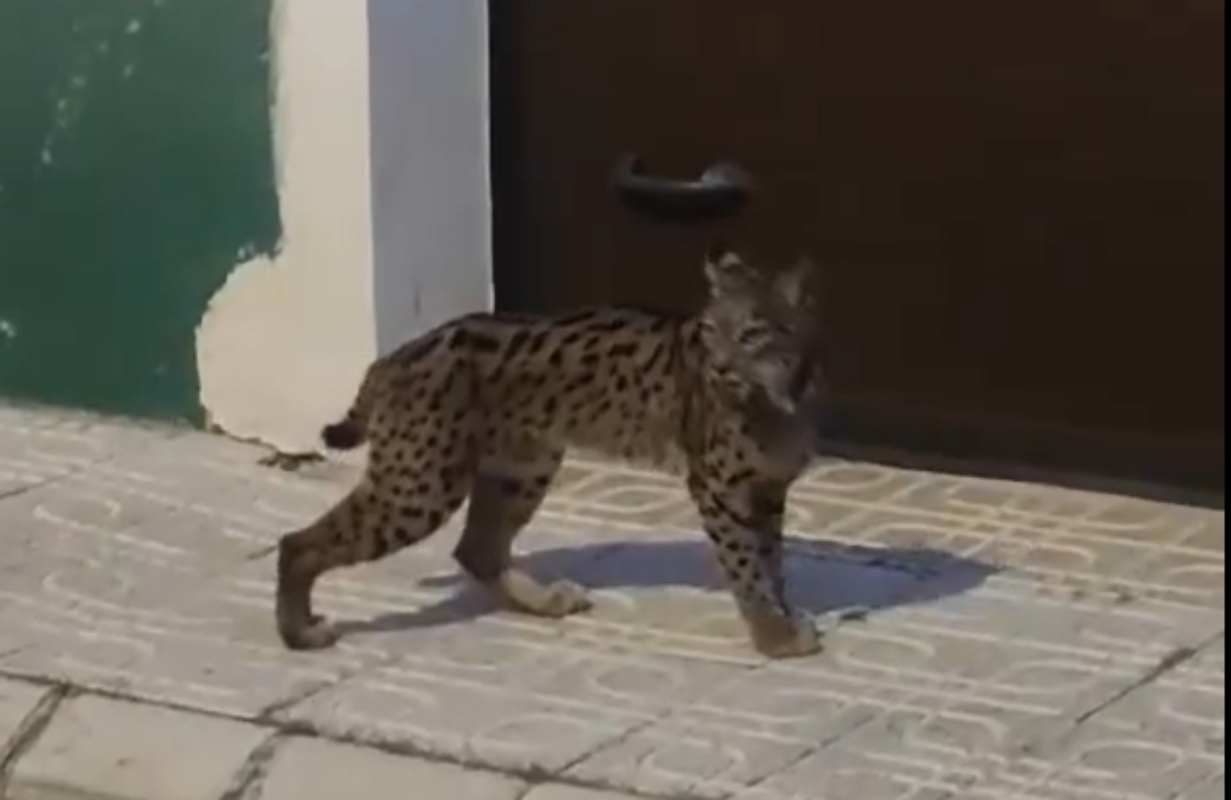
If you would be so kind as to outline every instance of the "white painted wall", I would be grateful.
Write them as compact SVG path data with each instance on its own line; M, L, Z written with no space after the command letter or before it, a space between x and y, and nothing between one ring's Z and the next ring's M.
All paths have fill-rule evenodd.
M488 134L487 27L486 0L369 0L372 195L375 298L378 349L383 353L431 327L460 313L490 309L493 302L491 266L491 217Z
M274 17L275 141L284 240L279 254L241 264L213 298L196 334L202 402L213 422L232 435L258 439L290 453L320 449L320 426L340 418L351 402L365 368L377 354L451 316L492 306L488 124L486 6L479 0L276 0Z

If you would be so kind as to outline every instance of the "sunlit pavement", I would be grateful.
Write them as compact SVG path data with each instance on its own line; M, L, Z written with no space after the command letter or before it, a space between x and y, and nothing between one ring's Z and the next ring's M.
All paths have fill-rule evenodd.
M326 461L290 471L258 464L266 450L208 434L64 412L0 407L0 759L8 798L469 798L569 800L640 795L682 798L905 800L952 798L1079 800L1221 799L1224 785L1224 512L1083 492L823 460L792 492L788 513L789 578L793 599L825 628L825 650L815 657L770 663L753 653L719 580L684 490L675 479L586 459L569 462L539 516L517 542L527 567L542 576L563 575L592 587L594 611L557 622L502 611L459 575L450 557L461 516L427 542L384 561L329 575L316 590L318 609L341 621L347 634L333 650L307 654L284 651L272 630L273 545L280 534L309 522L351 487L356 467Z

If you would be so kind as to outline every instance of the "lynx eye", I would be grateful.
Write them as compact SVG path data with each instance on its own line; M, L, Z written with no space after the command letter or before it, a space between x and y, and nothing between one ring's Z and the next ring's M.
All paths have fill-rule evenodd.
M769 343L774 335L774 329L767 323L756 323L748 326L740 331L737 337L737 341L740 345L749 349L757 349Z

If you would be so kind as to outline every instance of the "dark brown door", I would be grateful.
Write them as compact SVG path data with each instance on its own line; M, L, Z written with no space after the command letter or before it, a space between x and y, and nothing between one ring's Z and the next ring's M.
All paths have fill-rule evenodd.
M836 393L830 433L856 442L1212 488L1223 484L1223 27L1224 3L1210 0L852 2L712 0L504 0L492 3L498 304L530 311L611 302L691 310L703 297L699 261L706 242L719 236L771 260L810 252L822 265L826 292L822 309ZM608 179L620 154L642 154L649 171L687 178L719 158L741 162L760 182L752 203L734 220L685 226L634 215L618 202Z

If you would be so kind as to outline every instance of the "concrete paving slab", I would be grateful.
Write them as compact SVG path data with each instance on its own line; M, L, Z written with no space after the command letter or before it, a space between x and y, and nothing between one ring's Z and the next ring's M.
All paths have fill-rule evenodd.
M49 688L21 681L0 678L0 764L8 759L17 743L18 738L31 714L48 694Z
M262 782L259 796L261 800L339 800L343 798L361 798L365 800L404 800L408 798L462 798L478 800L517 800L525 795L526 785L519 780L447 764L402 757L368 749L316 739L296 737L279 744Z
M522 800L636 800L635 796L616 792L556 784L535 786Z
M1220 775L1212 779L1187 788L1175 795L1176 800L1221 800L1226 797L1225 775Z
M357 675L332 690L322 692L279 714L278 718L340 738L367 743L395 744L421 752L469 763L482 763L506 770L556 773L600 746L627 734L647 721L646 712L628 711L614 704L593 704L573 698L460 678L418 664L400 663Z
M14 764L7 789L9 800L33 800L106 798L110 800L216 800L229 788L251 753L270 733L265 729L242 723L84 695L64 701L37 742Z

